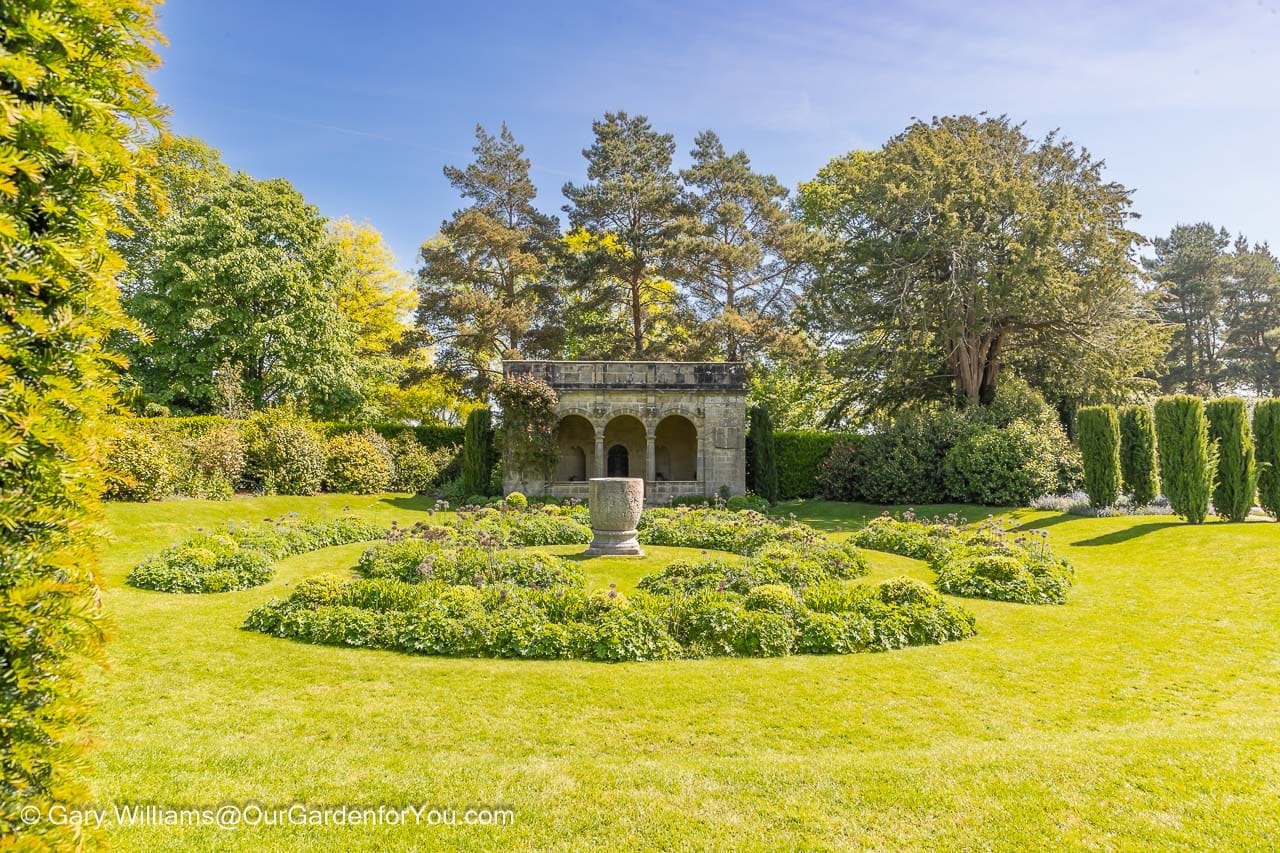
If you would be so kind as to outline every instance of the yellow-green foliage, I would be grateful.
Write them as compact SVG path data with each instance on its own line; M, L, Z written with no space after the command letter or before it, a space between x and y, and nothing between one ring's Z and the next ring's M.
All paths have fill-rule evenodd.
M0 3L0 246L4 269L0 316L0 654L4 662L0 705L0 838L24 837L30 848L71 846L71 831L42 822L30 827L18 820L19 807L78 800L82 711L77 686L84 657L98 648L100 631L90 533L104 481L101 470L106 450L104 412L113 404L116 361L103 347L109 336L129 325L120 309L114 279L122 264L106 240L117 219L112 202L129 194L138 162L126 144L141 122L155 121L159 114L144 73L153 63L154 13L151 0L32 0Z

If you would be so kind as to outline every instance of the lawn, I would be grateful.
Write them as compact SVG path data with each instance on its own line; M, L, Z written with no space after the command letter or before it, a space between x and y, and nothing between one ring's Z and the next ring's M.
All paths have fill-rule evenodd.
M371 850L457 847L474 849L905 848L1267 848L1280 836L1280 600L1276 583L1280 525L1258 521L1191 527L1163 517L1091 519L1021 510L1019 523L1048 530L1052 544L1076 564L1077 582L1065 607L963 601L978 617L979 636L959 643L876 654L624 664L443 659L299 644L238 629L250 609L310 574L349 571L364 545L344 546L284 560L268 586L220 595L182 596L131 590L122 580L135 561L197 528L294 512L322 518L349 507L364 516L410 523L426 516L428 502L394 497L325 496L111 506L104 556L105 598L115 624L108 669L95 678L95 802L214 806L223 803L502 805L515 811L514 826L109 828L108 839L117 849ZM590 584L630 589L638 578L686 551L654 548L641 560L583 560ZM878 507L813 502L780 507L837 538L880 511ZM873 553L874 577L931 575L923 563Z

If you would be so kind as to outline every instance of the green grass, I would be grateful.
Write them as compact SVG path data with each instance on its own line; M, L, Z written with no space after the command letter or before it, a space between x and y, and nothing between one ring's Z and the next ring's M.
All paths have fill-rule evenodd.
M116 625L108 668L96 680L94 795L97 803L429 803L441 806L505 804L517 815L511 827L110 828L107 839L119 850L638 849L921 848L1264 849L1280 836L1280 599L1276 583L1280 525L1267 523L1184 525L1165 517L1090 519L1022 511L1019 521L1043 529L1077 567L1077 583L1063 608L965 600L978 619L979 636L959 643L879 654L630 664L442 659L298 644L238 629L248 610L310 574L348 571L364 546L345 546L287 559L267 587L219 595L179 596L133 590L122 583L132 563L196 528L296 511L320 517L348 505L365 516L409 522L423 517L427 502L341 496L111 506L104 559L105 599ZM653 548L645 558L583 561L590 583L630 589L639 577L687 551ZM809 502L782 508L839 536L881 508ZM874 555L875 578L904 573L929 580L927 567L905 558Z

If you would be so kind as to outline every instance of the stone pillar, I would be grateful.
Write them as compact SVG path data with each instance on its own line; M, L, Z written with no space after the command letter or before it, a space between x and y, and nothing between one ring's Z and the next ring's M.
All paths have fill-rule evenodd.
M606 471L606 458L603 433L598 430L595 437L594 470L592 476L598 478L605 477Z
M646 439L645 479L647 483L654 483L656 480L656 459L655 436L653 432L646 432Z

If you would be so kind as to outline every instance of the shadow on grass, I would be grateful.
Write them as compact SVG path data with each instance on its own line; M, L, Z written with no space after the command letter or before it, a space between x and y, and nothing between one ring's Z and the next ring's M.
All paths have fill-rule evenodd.
M1099 536L1073 543L1073 546L1104 546L1128 541L1164 528L1182 526L1182 522L1151 522L1137 525Z
M1079 520L1082 516L1075 516L1069 513L1062 512L1053 515L1028 521L1019 525L1015 530L1019 532L1044 529L1066 522L1075 520Z
M407 496L382 498L381 502L402 510L423 511L432 510L436 503L436 499L423 495Z

